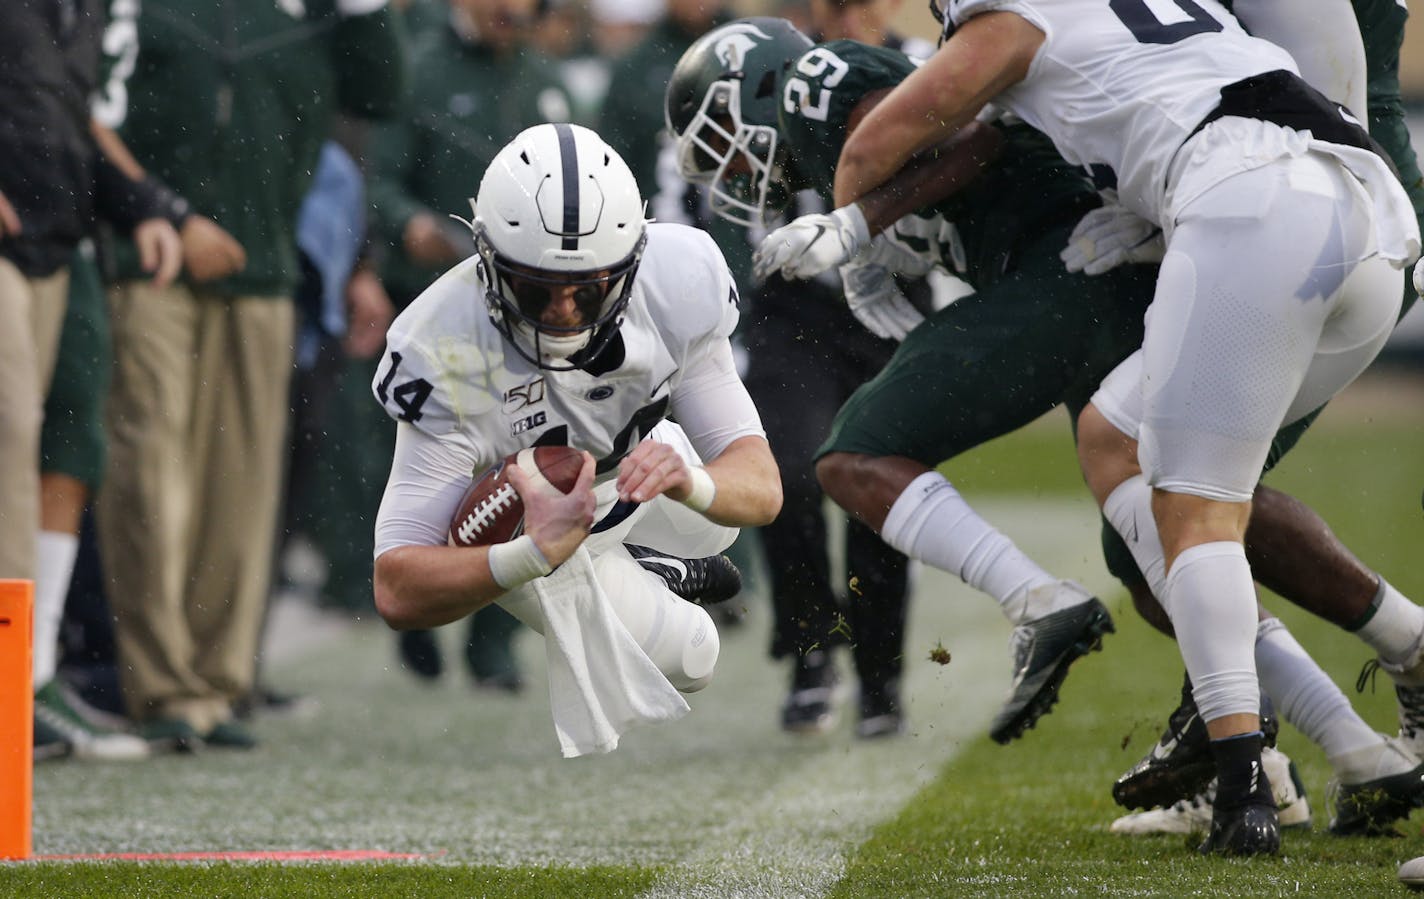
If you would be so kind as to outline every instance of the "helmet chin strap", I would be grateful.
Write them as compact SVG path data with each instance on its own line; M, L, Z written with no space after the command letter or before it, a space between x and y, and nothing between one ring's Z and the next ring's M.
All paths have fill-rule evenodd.
M562 360L566 359L578 352L589 344L595 329L590 328L575 334L560 336L551 336L536 329L524 322L519 322L516 327L532 344L539 356Z

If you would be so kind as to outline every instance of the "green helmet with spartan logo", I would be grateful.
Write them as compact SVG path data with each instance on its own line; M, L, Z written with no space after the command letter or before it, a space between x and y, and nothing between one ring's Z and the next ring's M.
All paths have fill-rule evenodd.
M778 144L779 75L814 44L785 19L759 17L740 19L716 28L698 39L681 57L669 81L665 101L666 125L677 140L679 173L689 182L709 186L712 211L741 225L764 225L777 216L789 198L776 153Z

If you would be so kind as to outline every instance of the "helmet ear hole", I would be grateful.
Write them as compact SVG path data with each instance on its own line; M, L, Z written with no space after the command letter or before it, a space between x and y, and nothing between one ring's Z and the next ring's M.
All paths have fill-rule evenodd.
M774 93L776 82L776 74L774 70L769 70L763 74L758 84L755 96L759 99L765 98L770 96Z

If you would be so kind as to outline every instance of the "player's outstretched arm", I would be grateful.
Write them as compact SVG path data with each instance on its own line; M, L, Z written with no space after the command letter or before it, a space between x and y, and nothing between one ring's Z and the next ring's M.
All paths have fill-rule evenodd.
M733 441L716 458L699 468L690 466L673 447L653 440L642 441L620 463L617 485L620 499L642 502L661 495L685 504L717 523L731 527L748 527L765 525L774 519L781 507L782 493L779 471L764 437L746 436Z
M376 559L374 574L375 607L389 626L396 629L429 628L456 621L486 606L514 587L545 574L569 558L588 535L593 523L595 501L592 489L595 467L592 457L585 454L584 466L574 487L566 494L546 483L535 483L517 466L508 467L507 474L525 507L524 534L504 545L467 547L404 545L387 551Z
M968 124L990 98L1023 79L1045 36L1042 31L1015 12L990 12L975 16L963 24L927 63L910 75L875 108L847 138L836 169L834 199L838 207L847 205L884 183L917 153L946 139Z

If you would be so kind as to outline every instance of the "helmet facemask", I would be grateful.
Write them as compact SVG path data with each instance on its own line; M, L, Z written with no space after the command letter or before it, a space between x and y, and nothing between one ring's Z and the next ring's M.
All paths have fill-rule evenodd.
M489 315L509 343L530 363L545 370L565 371L579 368L599 355L609 345L623 319L647 238L644 232L629 255L609 268L590 271L562 271L540 270L515 262L495 250L483 225L476 223L474 238L485 282L485 298ZM543 323L543 314L554 297L572 288L575 306L581 314L582 323L569 329Z
M681 176L691 183L709 186L711 211L742 226L765 226L776 218L785 207L789 195L776 156L780 136L774 126L746 124L741 115L741 87L737 80L714 81L705 93L698 111L678 140L678 165Z

